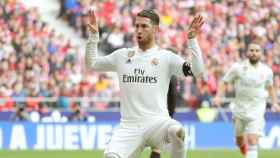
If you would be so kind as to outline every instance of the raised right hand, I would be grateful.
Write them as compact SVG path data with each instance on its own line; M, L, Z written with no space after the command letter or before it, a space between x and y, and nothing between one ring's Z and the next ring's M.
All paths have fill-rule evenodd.
M87 24L88 28L91 33L98 33L98 24L97 23L95 14L93 9L92 8L89 12L88 17L89 15L89 23Z

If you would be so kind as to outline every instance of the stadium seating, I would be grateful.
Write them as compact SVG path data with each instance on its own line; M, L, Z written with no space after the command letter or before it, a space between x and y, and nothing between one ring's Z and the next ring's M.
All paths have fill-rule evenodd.
M228 1L199 1L191 0L187 1L175 0L166 1L158 0L130 1L123 1L105 0L101 2L96 0L61 0L60 18L66 20L82 37L87 38L86 28L87 18L86 14L90 7L94 6L98 17L101 33L101 39L100 49L108 54L118 48L132 46L135 41L133 37L133 16L143 8L154 8L161 14L161 29L158 44L164 48L171 46L178 50L180 55L187 56L186 45L187 40L184 31L195 14L200 12L205 18L205 23L202 31L198 38L202 49L208 73L208 82L199 79L195 81L189 78L179 81L180 103L195 109L205 100L210 102L217 89L217 82L232 63L245 57L246 45L253 39L259 38L264 49L263 61L273 68L275 85L280 89L280 26L279 9L280 3L276 1L246 1L242 2ZM82 71L82 63L75 59L81 59L79 49L63 36L58 34L55 30L50 29L46 23L40 21L40 15L36 8L28 9L19 1L15 0L0 1L0 97L0 111L12 110L14 106L19 105L24 101L29 110L40 109L48 102L46 107L54 107L70 109L80 104L86 108L94 108L105 110L109 107L118 107L117 103L88 102L73 98L86 96L99 100L118 97L119 93L116 83L111 78L99 73ZM227 96L234 94L229 88Z
M101 42L100 47L105 52L110 53L117 48L131 46L133 43L133 16L140 10L144 8L149 8L156 9L161 16L161 28L160 37L158 43L161 47L172 47L179 51L181 55L185 55L186 45L184 44L187 40L184 31L192 18L197 13L202 14L205 18L205 23L202 32L199 37L199 42L202 49L208 72L208 83L197 82L196 85L193 80L190 86L187 78L181 92L182 97L186 100L187 104L195 108L201 104L204 100L210 100L217 88L217 82L232 63L245 57L246 45L251 41L258 38L264 49L264 57L263 61L272 67L275 76L274 78L276 86L280 89L280 55L279 51L280 47L280 26L279 11L280 1L225 1L221 0L205 1L187 0L189 1L175 0L166 1L158 0L128 1L121 1L105 0L101 2L94 0L65 0L61 2L64 7L60 8L65 11L61 13L68 18L69 24L82 31L82 36L86 38L86 29L84 28L87 22L86 14L90 7L94 6L99 21L101 33ZM231 96L232 92L229 90L226 96ZM278 96L280 96L280 91L278 91Z

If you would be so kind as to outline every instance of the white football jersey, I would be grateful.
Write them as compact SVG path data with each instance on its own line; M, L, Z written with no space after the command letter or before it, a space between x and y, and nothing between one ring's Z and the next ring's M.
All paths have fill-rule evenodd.
M182 69L183 64L185 61L180 57L169 51L162 49L157 48L159 47L155 47L148 50L144 53L137 48L126 48L120 49L114 52L108 56L99 59L95 67L97 70L106 71L116 71L118 74L120 88L121 94L121 111L122 119L127 120L133 120L147 116L168 116L167 105L167 93L170 79L171 75L184 76Z
M165 49L161 49L156 46L143 52L138 47L118 49L109 55L101 57L97 57L97 37L92 36L95 38L89 39L86 50L86 66L97 71L112 71L117 72L119 80L120 90L121 94L120 99L121 106L120 108L122 121L135 121L142 120L146 118L157 117L169 117L167 107L167 94L170 80L172 75L180 76L184 76L183 69L183 65L185 61L183 58ZM188 46L190 53L192 53L192 71L195 76L201 76L204 68L200 49L196 39L194 39L189 41Z
M260 62L254 66L250 63L248 59L244 61L235 63L225 75L223 79L224 82L231 83L234 85L235 93L235 98L232 105L233 105L232 109L234 114L240 117L246 117L253 118L263 116L266 106L266 100L268 96L267 86L273 85L273 73L271 69L266 65Z

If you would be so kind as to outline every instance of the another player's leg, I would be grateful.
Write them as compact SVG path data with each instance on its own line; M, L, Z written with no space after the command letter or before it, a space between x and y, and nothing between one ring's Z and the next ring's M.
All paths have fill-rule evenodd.
M245 126L245 121L242 120L238 118L234 117L233 119L233 123L235 132L236 144L238 147L242 155L246 155L247 150L247 146L246 139L244 136Z
M158 149L152 149L152 151L150 157L151 158L160 158L160 150Z
M256 134L249 134L247 135L248 145L248 150L246 154L246 158L257 158L258 156L258 137L260 137Z
M239 149L242 154L242 155L246 155L247 149L247 144L244 136L236 136L236 144L239 148Z
M171 147L170 152L172 158L185 158L185 150L184 146L185 132L182 126L180 125L173 125L168 128L168 139L169 137Z
M246 158L257 158L258 156L258 145L259 135L260 137L263 133L264 123L264 118L257 118L259 119L250 120L246 126L246 130L245 131L247 135L246 135L248 146L248 150L246 154Z

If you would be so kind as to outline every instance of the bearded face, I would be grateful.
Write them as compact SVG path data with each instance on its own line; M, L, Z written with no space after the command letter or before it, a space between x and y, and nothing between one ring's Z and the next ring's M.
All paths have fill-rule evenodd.
M261 49L260 45L254 44L250 44L248 48L247 55L248 58L251 64L254 65L258 63L261 57Z

